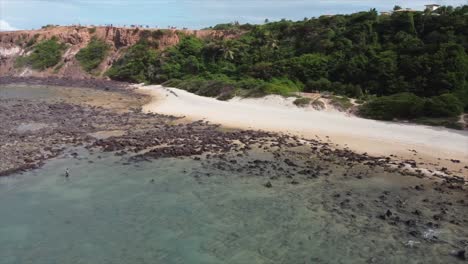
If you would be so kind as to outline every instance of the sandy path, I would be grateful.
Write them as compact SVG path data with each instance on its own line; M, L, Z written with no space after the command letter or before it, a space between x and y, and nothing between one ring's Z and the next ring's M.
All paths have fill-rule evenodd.
M198 96L182 90L173 88L164 88L160 86L144 86L139 89L154 96L154 100L143 107L143 110L165 114L184 116L191 119L205 119L209 121L231 127L258 129L296 134L309 138L318 137L325 140L329 139L334 143L344 146L359 152L366 152L373 155L386 155L395 154L402 158L411 158L426 162L436 163L440 166L446 166L452 169L459 170L468 162L468 135L467 131L461 131L417 125L401 124L364 119L350 116L340 113L315 111L296 107L292 104L292 99L285 99L278 96L256 99L234 99L228 102L221 101L211 98ZM458 164L453 163L448 159L457 159L463 161ZM409 150L414 150L418 152L417 158L414 152ZM462 173L467 174L468 170L463 169Z

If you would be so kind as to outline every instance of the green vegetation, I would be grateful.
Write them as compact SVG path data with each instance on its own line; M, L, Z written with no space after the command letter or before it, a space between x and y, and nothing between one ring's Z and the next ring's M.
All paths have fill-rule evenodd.
M82 49L76 54L76 58L80 63L85 71L90 72L99 66L99 65L105 58L110 47L103 41L96 38L92 38L91 42L86 47Z
M96 31L96 27L91 27L93 28L88 28L89 35L90 34L94 34Z
M429 98L421 98L412 93L400 93L389 96L384 96L376 98L366 103L361 107L360 111L363 116L375 119L387 120L391 120L395 118L402 119L413 119L425 117L432 117L436 118L447 117L455 117L459 115L463 112L463 104L457 97L449 93Z
M459 117L439 118L435 118L424 117L420 118L414 119L412 121L419 124L434 126L443 126L448 128L457 129L463 129L463 124L459 122Z
M15 67L20 67L29 66L37 70L44 70L48 68L56 65L61 59L63 52L66 48L65 44L59 42L54 38L43 41L34 46L32 53L28 56L22 57L18 57L15 62Z
M64 65L63 61L62 63L61 61L59 64L54 67L53 72L55 74L57 74Z
M60 25L48 24L43 26L42 25L41 29L47 29L57 27Z
M352 107L353 105L350 100L350 99L344 96L331 96L330 99L330 104L334 105L334 106L343 111L345 111Z
M303 107L310 105L312 100L310 98L304 97L300 97L302 98L298 98L293 102L296 106Z
M107 73L112 79L152 83L164 83L205 95L224 99L234 95L255 96L271 93L286 95L296 91L326 91L338 95L332 100L345 109L352 105L346 97L362 99L361 114L367 117L388 120L397 119L436 118L449 118L468 109L468 15L468 6L442 7L440 13L422 12L399 12L381 16L374 10L347 15L313 18L295 22L285 20L257 25L243 25L236 23L218 25L212 28L243 33L237 38L224 40L216 38L203 40L190 36L181 36L180 43L161 52L156 52L149 43L144 41L133 47Z
M375 119L386 120L391 120L395 118L404 119L414 118L421 117L423 113L424 107L424 99L421 98L412 93L399 93L389 96L384 96L376 98L366 103L361 107L360 112L363 116Z
M133 46L128 49L124 56L117 61L107 72L108 76L113 79L123 81L137 82L139 83L148 81L148 78L156 78L158 77L151 74L156 74L156 72L152 70L154 68L153 64L157 57L157 52L147 47L147 44L141 43Z
M35 43L36 45L37 40L39 36L39 34L36 34L32 37L34 38L32 38L27 42L25 47L27 48L32 47Z

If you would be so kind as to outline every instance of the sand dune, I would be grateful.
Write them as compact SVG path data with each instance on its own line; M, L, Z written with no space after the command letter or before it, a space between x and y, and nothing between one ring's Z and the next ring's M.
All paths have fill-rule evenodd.
M310 109L299 108L293 105L293 99L286 99L279 96L271 96L255 99L245 99L235 98L227 102L195 95L180 89L157 86L141 86L141 90L148 92L156 99L144 107L144 111L183 116L192 119L204 119L227 126L293 133L309 138L318 137L325 140L327 136L333 142L350 148L356 151L365 152L376 155L384 155L395 154L411 157L415 154L409 150L418 150L418 156L433 160L437 158L455 158L468 161L468 132L419 125L401 124L364 119L340 113L317 111Z

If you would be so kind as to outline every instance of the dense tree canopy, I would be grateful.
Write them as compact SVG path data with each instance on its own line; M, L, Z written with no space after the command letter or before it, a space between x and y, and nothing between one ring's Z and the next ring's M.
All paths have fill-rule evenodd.
M347 15L326 16L295 22L285 20L258 25L240 25L236 23L217 25L215 29L232 30L242 32L241 38L233 39L215 39L203 40L190 36L181 35L181 43L158 54L148 51L142 43L134 47L110 70L109 75L116 79L160 83L173 79L180 79L177 84L196 79L196 85L203 86L203 81L216 81L216 85L228 87L233 94L243 90L256 90L253 94L273 92L283 93L299 89L329 91L339 94L363 98L399 95L374 102L384 106L389 102L409 100L418 105L417 111L390 113L390 117L410 118L428 114L438 116L456 115L468 107L468 55L468 5L455 8L444 7L434 12L395 12L390 15L380 15L374 10ZM457 106L447 111L439 109L448 102L456 102ZM430 109L436 112L429 114ZM226 91L218 87L218 91Z

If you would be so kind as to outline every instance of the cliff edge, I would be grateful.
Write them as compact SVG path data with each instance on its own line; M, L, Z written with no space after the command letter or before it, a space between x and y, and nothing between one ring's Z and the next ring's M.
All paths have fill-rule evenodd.
M49 26L38 30L24 30L18 31L0 32L0 76L41 77L47 77L51 76L75 78L106 78L104 74L125 52L130 47L136 44L144 38L149 39L155 43L152 48L162 50L179 43L181 36L186 35L190 35L205 39L214 39L235 38L239 36L239 32L213 30L193 30L161 29L105 27L61 26ZM66 48L57 67L52 67L41 71L32 69L31 67L15 67L15 62L18 57L30 54L32 52L34 45L44 40L56 38L61 43L65 44ZM105 41L110 47L105 59L101 63L95 72L91 74L82 69L75 56L82 48L86 47L93 37Z

